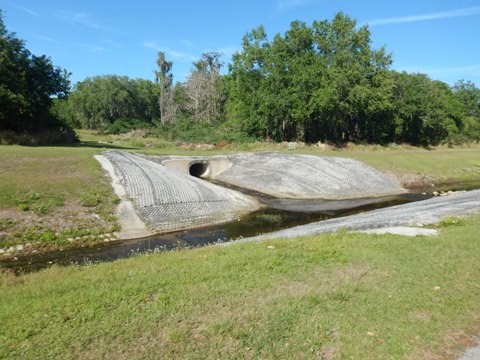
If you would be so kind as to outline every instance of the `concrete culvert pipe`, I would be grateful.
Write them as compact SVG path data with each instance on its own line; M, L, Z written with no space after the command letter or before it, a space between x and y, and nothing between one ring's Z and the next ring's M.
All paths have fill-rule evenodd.
M201 161L203 162L195 162L190 164L189 167L189 174L192 176L200 178L206 177L209 175L210 171L209 162L205 162Z

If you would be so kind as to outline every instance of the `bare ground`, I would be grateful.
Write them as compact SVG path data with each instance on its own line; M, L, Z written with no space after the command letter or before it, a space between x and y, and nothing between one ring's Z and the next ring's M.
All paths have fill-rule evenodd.
M99 235L101 233L109 233L112 226L111 221L102 217L94 212L92 208L86 207L74 200L69 200L64 206L56 207L46 214L40 214L33 211L21 211L14 208L0 209L0 239L9 247L15 244L19 244L26 245L20 251L14 246L16 256L20 253L25 254L35 250L40 252L49 250L54 244L42 243L42 233L49 231L59 238L60 245L62 244L72 246L77 241L85 238L85 234ZM0 256L10 256L6 253ZM6 251L7 247L2 250Z

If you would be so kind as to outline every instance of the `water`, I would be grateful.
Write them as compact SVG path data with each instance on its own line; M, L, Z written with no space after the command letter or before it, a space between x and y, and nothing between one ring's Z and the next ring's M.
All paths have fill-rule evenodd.
M92 264L126 258L134 255L152 253L177 249L192 248L253 236L309 223L352 214L429 198L432 195L422 194L406 194L398 196L393 196L375 199L364 199L357 201L294 201L293 205L289 202L276 203L274 199L262 198L262 202L269 204L267 208L248 215L241 219L223 224L196 229L130 240L122 240L106 243L102 243L90 248L82 247L61 251L56 251L45 254L33 254L16 259L0 262L0 266L11 270L16 273L36 271L48 267L53 264L64 265L75 265ZM284 207L297 209L302 208L302 202L306 211L290 211L283 209Z

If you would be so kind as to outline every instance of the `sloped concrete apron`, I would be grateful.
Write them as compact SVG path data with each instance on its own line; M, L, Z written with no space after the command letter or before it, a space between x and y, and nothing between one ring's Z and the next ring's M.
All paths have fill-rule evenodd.
M366 164L352 159L327 156L300 155L279 153L255 153L251 154L242 154L231 157L232 166L214 178L231 184L250 189L279 198L290 199L313 199L336 200L365 198L399 194L406 192L403 188Z
M322 199L350 199L347 201L369 201L373 198L404 193L404 189L367 165L350 159L271 153L241 154L230 156L194 157L166 156L162 157L138 155L120 151L109 151L104 154L111 162L120 181L140 218L152 232L159 233L227 222L259 209L261 205L253 198L236 191L204 181L198 177L212 178L269 196L271 201L291 201L297 206L319 203L321 207L325 206ZM401 226L415 226L438 222L441 218L466 214L480 209L480 189L469 192L386 208L360 214L313 223L238 241L251 242L267 239L289 238L337 231L340 227L350 230L383 229Z
M264 240L272 240L293 238L335 232L341 229L346 229L352 231L371 229L388 228L402 226L420 226L437 223L445 217L460 216L480 211L480 190L475 190L442 197L432 198L430 199L376 210L359 214L312 223L270 233L222 244L226 246L233 244L243 243L258 242Z
M173 231L226 222L236 219L246 214L259 209L260 204L254 199L235 191L212 184L195 177L185 175L177 171L148 160L144 157L126 152L116 151L109 151L104 154L112 163L140 217L153 232L157 233Z
M112 164L108 159L101 155L94 155L94 157L101 165L104 170L106 170L110 178L112 186L117 197L121 200L116 210L117 216L121 230L119 237L121 239L127 239L145 237L153 234L151 232L147 227L145 223L141 220L134 209L132 202L128 198L126 191L119 177L118 177Z

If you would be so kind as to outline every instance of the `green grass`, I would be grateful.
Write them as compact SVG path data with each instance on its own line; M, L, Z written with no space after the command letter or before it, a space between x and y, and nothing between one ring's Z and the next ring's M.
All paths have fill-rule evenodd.
M436 184L441 184L456 181L471 181L480 179L480 147L473 147L471 148L457 148L453 149L441 148L434 150L425 150L420 148L405 150L394 150L377 151L373 150L361 151L342 151L339 153L335 152L336 156L350 157L364 162L381 171L389 171L399 176L407 174L416 174L431 177Z
M405 237L389 235L340 234L281 241L207 248L150 255L87 267L56 267L37 273L16 277L5 273L0 279L0 357L24 359L37 358L207 358L305 358L374 359L417 359L450 357L460 351L465 337L457 335L480 325L480 243L477 235L480 231L480 216L466 220L461 227L443 223L439 237Z
M118 227L114 214L114 203L118 201L113 194L108 179L97 162L93 159L93 155L102 150L88 147L40 147L0 146L0 220L4 234L0 234L0 248L20 244L31 243L33 247L53 247L70 245L67 239L75 235L89 235L115 231Z
M96 150L86 148L48 147L0 146L0 168L0 208L13 207L23 203L34 203L38 200L47 199L58 205L63 205L67 196L73 196L77 197L92 188L91 180L96 180L102 174L92 157Z

